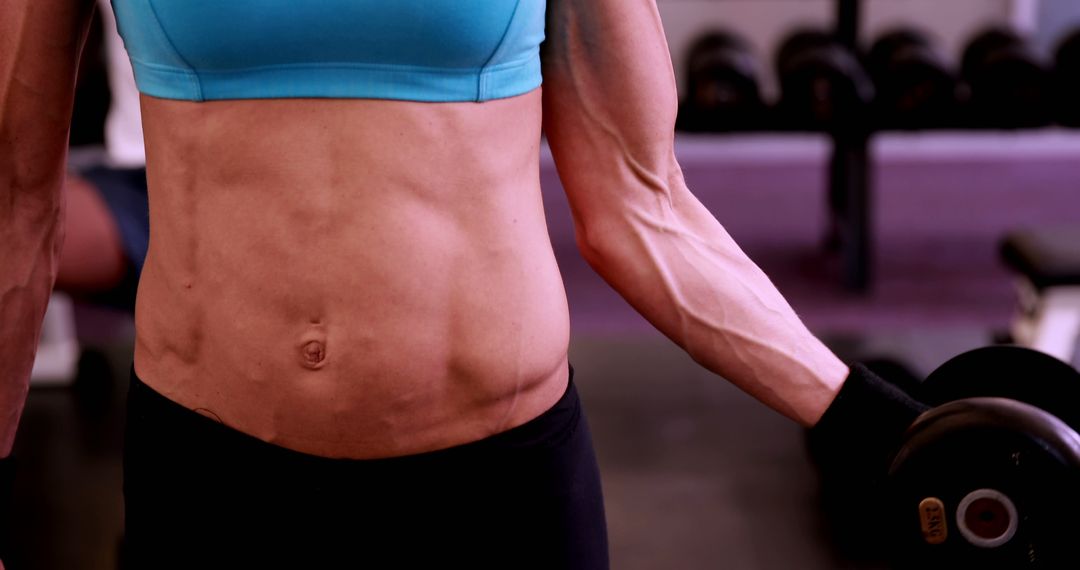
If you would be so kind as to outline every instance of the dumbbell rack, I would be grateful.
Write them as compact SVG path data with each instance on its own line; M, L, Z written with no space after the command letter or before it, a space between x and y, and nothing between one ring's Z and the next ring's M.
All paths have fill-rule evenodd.
M832 142L828 187L832 235L840 249L842 259L844 284L850 291L865 292L871 284L872 252L872 236L870 214L871 182L868 152L870 132L862 125L847 125L834 128L830 135ZM835 31L838 41L854 52L858 41L861 0L836 0L837 15Z

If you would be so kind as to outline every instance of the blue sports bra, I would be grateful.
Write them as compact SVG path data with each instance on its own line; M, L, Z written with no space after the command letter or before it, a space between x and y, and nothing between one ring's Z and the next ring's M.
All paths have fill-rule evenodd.
M139 92L156 97L198 101L226 99L287 98L371 98L435 102L488 100L520 95L538 87L541 82L539 46L544 39L545 0L112 0L119 31L130 56Z

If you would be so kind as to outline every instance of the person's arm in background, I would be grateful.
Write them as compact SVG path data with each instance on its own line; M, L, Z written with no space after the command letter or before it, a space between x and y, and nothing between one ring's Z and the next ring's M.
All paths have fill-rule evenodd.
M0 4L0 458L10 455L24 402L46 305L56 276L62 233L63 202L61 195L78 62L94 6L92 0L3 0Z
M547 34L543 55L544 93L544 128L571 206L579 249L593 268L659 330L685 349L695 361L732 382L772 408L805 425L814 425L833 401L849 373L849 369L807 329L764 273L744 254L713 215L692 195L685 183L673 151L677 96L671 60L655 0L549 0Z

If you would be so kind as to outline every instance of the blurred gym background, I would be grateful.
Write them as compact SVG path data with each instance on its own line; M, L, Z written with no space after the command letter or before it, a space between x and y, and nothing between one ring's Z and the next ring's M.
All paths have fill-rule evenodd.
M808 325L845 359L871 360L898 377L917 379L959 351L995 342L1049 343L1066 359L1074 347L1068 302L1058 308L1056 337L1038 339L1040 303L1076 284L1080 209L1080 3L1065 0L659 0L680 90L678 154L691 188L784 293ZM845 517L842 500L824 492L797 427L697 367L636 314L592 273L575 250L569 213L549 153L544 152L541 173L551 235L569 294L573 331L571 356L594 430L606 492L613 569L671 568L798 569L880 568L885 557L875 549L875 530ZM133 334L130 312L57 295L50 309L35 381L16 446L20 461L15 569L115 569L121 529L120 431ZM71 140L73 169L101 163L104 120L110 96L100 21L85 52Z

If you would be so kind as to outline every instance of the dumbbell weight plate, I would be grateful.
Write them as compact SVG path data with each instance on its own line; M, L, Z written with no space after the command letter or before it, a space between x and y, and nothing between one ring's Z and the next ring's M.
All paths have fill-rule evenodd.
M964 76L969 78L977 73L979 68L985 65L986 61L990 55L999 50L1022 45L1023 39L1013 31L1001 28L993 28L982 32L971 39L965 48L962 56L961 69Z
M1075 430L1080 431L1080 372L1061 360L1041 352L1018 346L991 346L973 350L954 357L933 371L921 385L915 395L927 405L936 406L959 399L977 397L995 397L1012 399L1033 405L1052 414L1065 422Z
M991 29L975 37L964 51L962 68L964 76L970 88L970 109L973 126L1001 128L1024 128L1045 126L1052 118L1051 77L1048 70L1031 51L1023 38L1010 30Z
M1077 102L1080 98L1080 29L1076 29L1057 45L1054 58L1055 66L1054 72L1055 78L1054 90L1056 95L1057 119L1062 125L1072 127L1080 127L1080 106Z
M805 53L826 47L836 43L835 37L825 31L814 29L802 29L794 32L785 39L777 51L774 62L777 75L781 76L785 74L792 60Z
M882 35L873 45L866 57L867 67L875 83L877 94L875 102L877 124L879 128L917 129L949 126L956 120L958 87L956 79L927 37L918 31L910 29L898 29Z
M1075 430L1080 421L1080 373L1067 364L1044 353L1017 346L994 346L963 353L942 365L920 385L916 395L927 404L937 406L910 429L908 440L894 462L890 478L895 546L900 567L934 567L1055 568L1076 562L1072 544L1080 530L1080 519L1071 514L1080 509L1080 439ZM941 505L939 510L920 511L920 505Z
M864 128L865 112L874 96L873 84L854 56L840 46L829 46L816 51L792 56L788 63L786 71L780 78L782 95L780 105L781 113L789 123L799 128L815 130L840 128L845 133Z
M680 130L697 131L724 131L748 129L760 125L764 108L759 89L760 72L749 47L744 40L729 32L715 31L706 34L694 42L687 58L686 76L687 80L686 95L680 107L677 126Z
M913 426L890 471L890 534L898 568L1076 568L1075 538L1080 531L1080 438L1072 428L1045 411L1021 402L998 398L973 398L947 403L923 415Z
M930 44L927 38L921 33L915 30L903 28L888 32L880 36L872 45L866 56L866 66L868 70L876 79L882 72L886 70L890 62L898 51L912 47L929 48Z
M873 83L854 54L838 43L831 34L816 30L801 30L790 35L783 43L777 53L775 63L781 89L781 96L777 109L778 122L782 127L800 130L838 130L842 132L858 132L865 129L866 112L874 93Z

